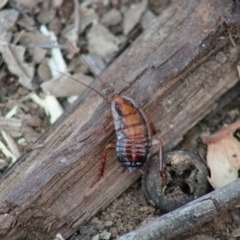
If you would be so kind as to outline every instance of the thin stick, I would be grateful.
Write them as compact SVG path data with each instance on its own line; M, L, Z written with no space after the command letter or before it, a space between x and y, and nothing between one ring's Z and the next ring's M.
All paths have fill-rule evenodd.
M169 239L178 236L182 233L187 232L194 227L209 221L218 214L224 211L229 210L235 207L239 203L240 193L240 179L233 182L222 188L220 188L202 197L187 204L186 205L160 217L133 231L123 235L117 240L142 240Z

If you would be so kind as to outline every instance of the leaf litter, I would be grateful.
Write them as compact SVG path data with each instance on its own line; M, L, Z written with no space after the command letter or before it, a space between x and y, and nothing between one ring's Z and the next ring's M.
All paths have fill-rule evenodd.
M216 133L210 136L202 138L204 144L208 144L207 161L208 165L210 169L211 175L208 179L213 188L219 188L224 186L232 182L238 178L238 172L240 168L240 119L230 125L222 128Z
M0 41L10 41L13 35L12 31L9 30L15 25L15 24L19 16L19 14L16 10L12 9L5 9L0 11Z
M21 46L17 46L6 42L0 42L0 51L2 55L4 61L7 65L10 72L18 76L19 78L19 82L20 84L28 89L32 89L32 81L34 73L34 68L28 64L24 62L24 56L25 48Z
M2 58L0 64L0 129L1 133L0 140L0 171L2 172L22 154L26 151L29 146L45 131L50 124L57 120L69 103L65 97L81 94L85 91L83 87L52 70L53 68L91 84L94 80L89 71L75 54L77 49L94 70L99 74L111 63L130 37L137 26L145 30L170 1L161 2L141 0L123 1L118 0L100 1L90 0L82 2L76 6L76 1L56 0L50 1L15 0L15 6L12 1L3 1L2 8L0 12L0 41ZM78 232L68 239L74 240L81 239L88 239L115 238L120 235L136 228L143 222L145 222L159 214L153 207L147 205L137 181L119 198L114 201L110 206L98 214L84 226L80 227ZM200 139L203 132L213 132L217 130L224 120L234 122L239 115L240 98L238 96L234 104L230 104L226 109L219 111L217 116L213 116L211 120L204 120L194 129L194 136L186 135L188 140L192 138ZM188 235L199 234L222 237L223 233L218 223L219 219L229 219L230 213L224 213L212 223L195 230ZM238 227L232 219L224 224L231 232ZM239 109L232 115L228 114L232 108ZM217 120L222 113L221 124ZM203 146L203 153L207 154ZM199 146L194 148L199 150Z

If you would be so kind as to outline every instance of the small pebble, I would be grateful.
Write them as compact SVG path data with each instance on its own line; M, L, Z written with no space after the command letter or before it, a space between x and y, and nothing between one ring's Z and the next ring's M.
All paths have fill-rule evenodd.
M111 219L115 219L117 215L114 211L113 213L110 213L110 215Z
M96 221L96 226L99 231L100 229L100 231L104 229L104 223L102 221L98 221L97 223Z
M240 209L236 208L237 209L234 209L231 211L230 212L233 219L235 221L239 224L240 224Z
M94 236L93 236L92 240L99 240L100 238L99 234L98 234Z
M111 219L111 216L107 214L106 216L105 214L105 220L107 221Z
M105 227L109 227L113 225L113 221L109 220L105 222Z
M26 88L20 87L19 86L18 91L19 95L22 95L23 96L28 94L29 92Z
M94 230L94 226L92 225L88 225L86 226L80 226L79 230L81 235L87 235L93 231Z
M113 238L116 238L118 234L118 232L117 228L114 227L110 229L111 235Z
M105 240L106 240L110 239L111 235L111 233L106 231L102 232L100 235L100 239Z
M118 219L116 222L116 225L119 226L122 224L122 219Z

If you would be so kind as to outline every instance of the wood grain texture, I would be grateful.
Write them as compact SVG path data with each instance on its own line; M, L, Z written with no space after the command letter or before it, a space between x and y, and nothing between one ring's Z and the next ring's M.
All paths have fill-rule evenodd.
M163 141L165 149L170 149L178 143L186 132L209 112L218 98L238 81L238 76L236 68L237 58L240 51L238 47L232 48L226 23L227 18L231 23L231 16L234 3L228 0L214 0L210 2L206 0L181 0L171 5L104 73L101 77L107 82L113 83L115 92L132 98L137 101L151 121L155 124L155 128L162 131L155 137L160 137ZM134 182L140 176L139 172L131 173L122 171L114 151L110 152L104 177L91 189L91 184L96 178L99 172L101 158L103 149L108 142L114 141L114 131L101 135L93 133L107 126L108 121L102 117L109 113L109 107L101 97L89 91L70 107L57 123L50 127L35 144L33 150L20 158L2 178L0 186L0 239L51 239L58 231L66 238L100 210L108 205ZM216 58L219 51L226 57L221 62ZM94 87L100 89L99 84Z

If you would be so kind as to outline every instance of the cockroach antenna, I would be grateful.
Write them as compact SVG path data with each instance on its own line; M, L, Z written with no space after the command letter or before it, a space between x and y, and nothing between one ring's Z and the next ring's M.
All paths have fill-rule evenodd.
M96 78L100 81L103 86L107 89L108 93L112 95L113 96L115 95L114 91L112 91L100 77L87 62L80 54L79 55L81 59L91 72L95 77ZM72 42L67 41L70 46L74 49L75 53L79 53L78 52L75 48L71 43Z
M107 89L108 93L111 93L109 94L114 95L114 93L106 84L96 73L93 69L82 56L80 56L82 61L84 62L84 63L89 69L96 78L99 79L99 80L106 89Z
M53 70L67 77L68 78L69 78L83 85L92 90L98 94L109 104L110 104L110 103L105 96L95 89L80 81L74 78L67 74L60 71L58 71L58 70L48 66L48 65L45 64L41 62L42 65L46 67L48 67Z

